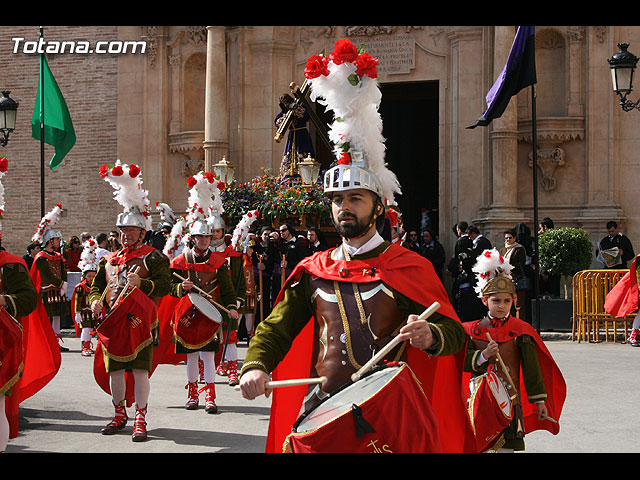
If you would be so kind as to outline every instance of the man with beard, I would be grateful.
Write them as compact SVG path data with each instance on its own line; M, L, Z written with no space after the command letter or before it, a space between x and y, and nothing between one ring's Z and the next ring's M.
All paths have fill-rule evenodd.
M241 373L240 386L243 396L248 399L272 393L267 381L281 379L325 377L324 383L273 390L270 426L266 451L281 451L288 448L293 426L300 412L314 409L328 396L350 384L352 375L370 360L372 355L394 340L400 342L385 356L385 360L406 362L417 377L428 400L420 404L420 413L433 411L439 426L433 444L425 445L418 441L411 447L425 451L463 451L469 444L468 418L461 397L460 376L448 372L461 372L461 359L452 357L463 348L465 333L430 262L400 245L384 240L380 234L385 220L384 200L391 201L400 188L395 175L386 168L381 150L366 144L362 152L354 149L341 154L337 165L325 172L324 191L331 201L332 220L343 241L337 246L303 259L289 276L268 318L259 324L246 355ZM352 147L370 136L358 130L359 126L372 126L376 124L377 109L364 108L353 111L339 123ZM366 451L365 445L372 437L366 436L347 446L337 446L345 441L341 432L334 432L333 443L315 451ZM418 317L436 301L441 305L440 310L426 320ZM362 86L362 95L376 94L378 86L368 80ZM438 385L433 381L436 368L438 372ZM446 405L446 411L435 411ZM440 423L446 419L447 427Z

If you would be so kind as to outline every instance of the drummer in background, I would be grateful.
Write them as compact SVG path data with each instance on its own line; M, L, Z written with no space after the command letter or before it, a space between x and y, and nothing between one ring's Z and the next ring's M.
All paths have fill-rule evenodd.
M460 383L461 361L452 356L464 347L465 333L431 264L418 254L383 239L380 234L385 218L384 200L391 200L400 189L394 174L385 167L383 149L369 144L362 152L353 150L342 154L337 164L325 173L324 191L331 201L332 220L343 241L338 246L302 259L281 291L270 315L258 325L248 349L241 373L240 386L243 396L249 400L272 391L264 387L272 374L272 380L327 376L325 384L299 388L274 388L267 445L267 452L279 452L300 413L317 405L330 394L349 383L352 375L371 358L372 354L399 334L401 342L384 360L406 360L418 377L439 418L448 422L448 428L440 428L441 442L446 451L468 451L474 441L462 396ZM350 130L352 124L376 125L380 118L363 118L357 123L345 118L340 123L351 145L360 144L359 131ZM441 309L425 321L417 317L436 301L441 304ZM364 109L352 115L378 115L377 109ZM437 386L433 380L434 367L441 370ZM315 323L306 328L312 317ZM377 84L368 84L376 90Z
M227 266L225 253L214 251L210 248L212 242L213 226L204 217L198 218L197 208L190 211L196 218L188 216L190 240L183 252L172 260L170 266L172 273L170 295L174 297L182 297L190 293L198 294L201 290L212 295L215 300L230 311L229 316L232 320L237 321L238 316L235 292ZM199 403L199 393L197 385L199 370L199 361L202 361L205 386L205 413L217 413L215 382L216 367L214 357L221 347L217 333L220 325L205 317L198 315L190 317L188 322L182 322L174 317L173 321L175 350L175 354L186 354L187 362L187 401L184 407L188 410L197 410ZM196 174L195 181L206 182L206 178ZM203 205L207 200L198 198L198 204ZM201 186L194 186L193 194L199 190ZM224 312L220 312L223 319L228 315Z
M515 295L515 286L510 275L512 267L495 249L483 251L473 268L478 280L476 291L488 310L487 317L463 324L469 336L466 350L465 371L470 372L472 379L486 373L488 369L494 369L504 384L507 392L512 398L513 418L510 424L486 447L485 451L512 452L525 450L524 435L536 430L546 430L556 435L559 430L558 420L560 416L566 393L566 385L559 369L537 332L526 322L510 314ZM480 416L484 411L487 416L491 406L485 403L478 406ZM478 432L478 442L483 442L488 435ZM490 400L488 396L483 398L485 402ZM502 370L506 365L507 373Z
M212 227L212 233L211 250L222 253L227 257L227 264L232 282L236 299L236 309L242 309L245 303L246 289L243 262L243 252L237 250L225 241L225 232L226 226L223 218L215 211L207 220ZM223 321L221 332L223 343L220 350L216 356L216 362L218 366L217 373L224 376L228 375L228 385L233 386L238 385L238 356L237 351L239 319L225 317Z
M101 176L111 183L117 193L115 197L125 210L117 216L116 226L119 227L121 248L105 256L100 260L97 272L92 283L89 300L93 314L98 315L103 314L103 308L112 309L126 285L134 286L156 303L158 298L168 294L170 283L169 260L162 252L144 243L147 232L152 229L151 220L146 193L141 187L140 169L135 165L123 165L118 161L111 171L105 164L101 171ZM139 350L128 361L119 361L109 357L106 350L102 348L105 371L109 378L110 392L115 412L113 420L100 431L104 435L113 435L126 426L128 419L126 409L127 389L126 372L132 372L134 381L135 417L132 441L139 442L147 439L146 417L150 390L150 376L154 369L153 358L155 343L150 343ZM128 342L127 336L135 336L125 329L120 337L112 338L111 342L116 345L119 340ZM157 326L150 326L152 336L157 339ZM127 179L126 183L119 184L118 179ZM136 325L130 321L130 330Z

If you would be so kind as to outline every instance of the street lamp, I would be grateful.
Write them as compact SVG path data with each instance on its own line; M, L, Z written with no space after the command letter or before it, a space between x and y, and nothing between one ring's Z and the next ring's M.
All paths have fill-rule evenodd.
M319 173L320 168L320 164L317 162L308 154L306 158L302 161L297 163L298 168L301 178L303 187L308 188L314 186L317 180Z
M616 94L620 97L620 105L624 111L630 111L634 109L639 108L640 100L634 103L626 98L628 94L632 91L634 73L638 59L635 55L627 51L629 43L618 43L619 51L607 60L611 69L613 89Z
M228 162L224 156L223 156L221 160L217 163L213 165L213 169L215 174L223 183L228 184L232 182L234 178L235 172L235 167Z
M16 116L18 107L18 103L11 98L9 96L10 91L2 91L2 96L0 99L0 132L2 135L0 138L0 146L7 146L9 134L14 131L16 122Z

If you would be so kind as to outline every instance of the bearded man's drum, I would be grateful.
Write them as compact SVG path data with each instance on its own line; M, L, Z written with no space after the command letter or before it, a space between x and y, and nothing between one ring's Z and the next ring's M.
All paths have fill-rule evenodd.
M419 382L407 364L402 362L395 362L371 371L358 380L347 384L323 400L320 404L301 415L295 424L292 432L286 439L283 446L284 452L305 453L333 453L422 452L442 452L436 415Z

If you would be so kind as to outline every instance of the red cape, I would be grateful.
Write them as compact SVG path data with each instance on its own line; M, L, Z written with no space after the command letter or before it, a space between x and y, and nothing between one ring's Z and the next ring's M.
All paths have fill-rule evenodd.
M71 301L71 313L76 337L80 338L82 328L75 320L75 315L76 313L75 309L76 297L76 288L80 287L84 288L87 295L89 294L90 290L90 286L87 285L84 278L83 278L81 282L78 284L76 286L73 290Z
M604 307L605 311L615 318L621 318L638 312L638 297L639 293L636 272L636 264L638 257L637 255L631 265L629 270L611 290L607 295L605 300Z
M302 260L287 279L285 286L298 279L303 271L326 279L359 283L381 281L404 295L426 307L436 301L441 304L438 314L460 321L449 301L445 289L429 261L417 254L399 245L391 244L387 250L375 258L367 260L354 260L348 261L331 259L332 249L317 253ZM407 362L418 378L438 417L444 452L476 452L474 437L461 388L464 353L464 349L454 355L432 358L407 344ZM291 430L299 414L307 386L278 389L273 390L270 423L266 446L266 452L281 452L284 440ZM311 367L313 332L313 319L310 320L293 343L288 353L272 373L273 380L308 377ZM281 289L277 301L281 300L285 289ZM341 272L343 267L349 270Z
M548 398L545 402L547 407L549 417L559 421L562 410L566 397L566 384L560 370L543 341L535 329L528 323L512 316L503 327L491 328L480 327L476 324L482 320L462 323L469 336L483 340L487 340L486 332L488 331L496 342L505 342L525 334L534 339L544 383ZM555 435L559 432L559 424L548 420L538 421L534 404L529 403L523 379L522 368L520 374L520 383L519 387L522 403L525 434L538 430L546 430ZM468 371L464 373L464 387L467 397L469 393L468 388L471 375Z
M18 318L23 328L24 367L21 378L12 389L12 394L5 399L5 409L10 425L10 438L15 438L18 433L18 420L19 404L34 395L52 380L58 372L61 362L60 346L54 332L49 318L39 295L40 283L38 274L38 284L34 280L35 261L31 271L31 278L37 293L37 307L30 315ZM26 264L22 258L3 251L0 254L0 267L7 263L20 263L28 270Z

